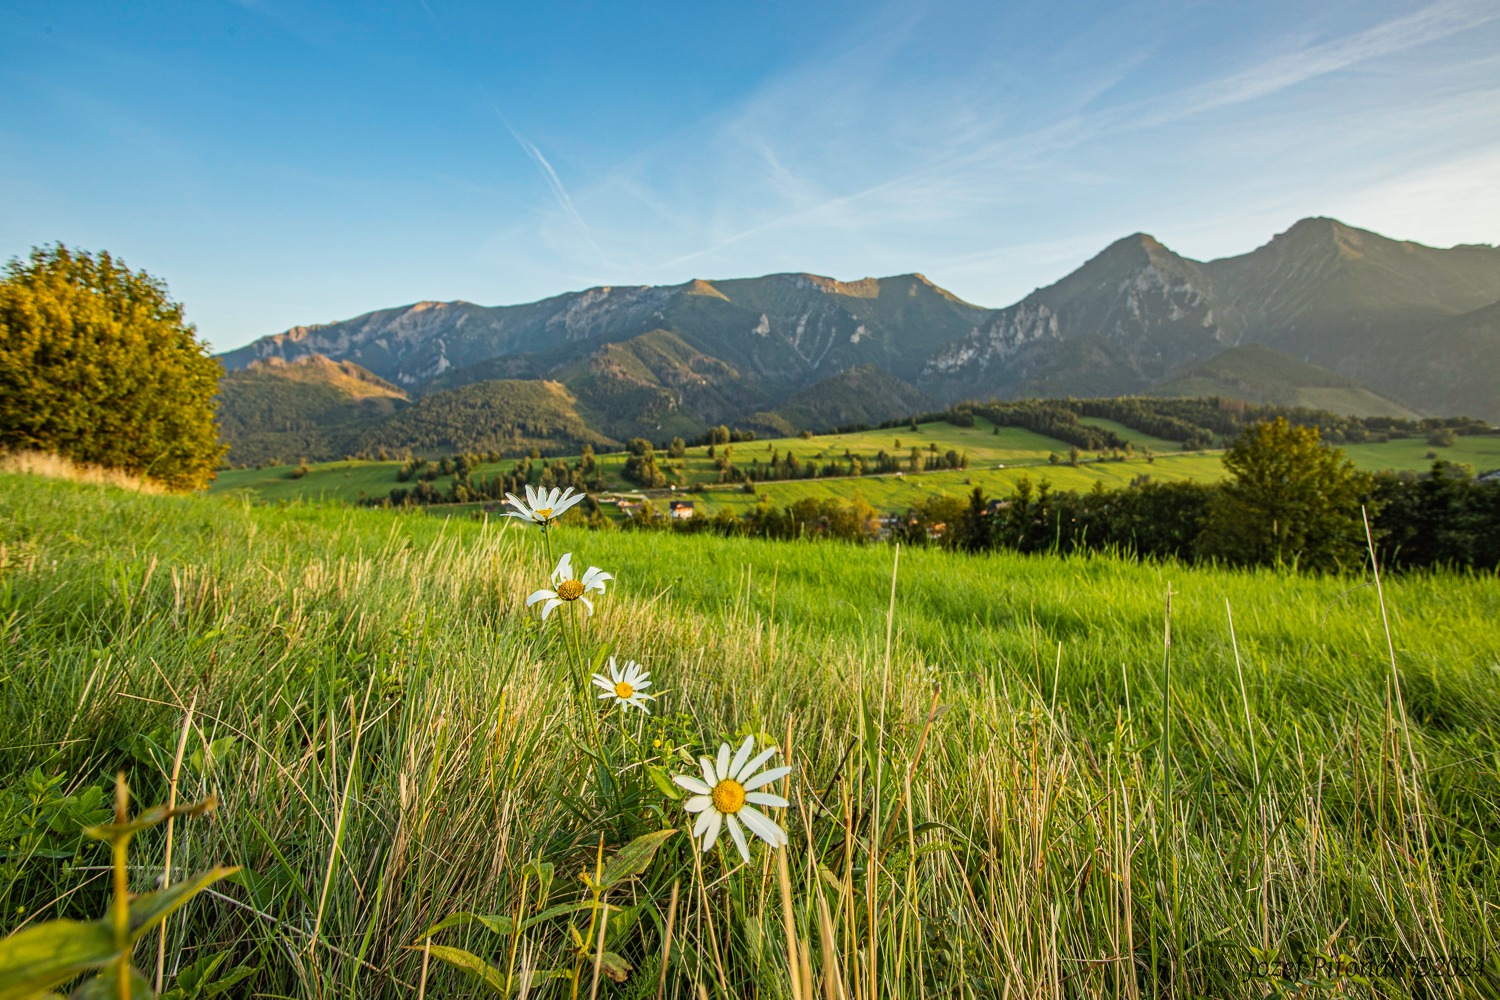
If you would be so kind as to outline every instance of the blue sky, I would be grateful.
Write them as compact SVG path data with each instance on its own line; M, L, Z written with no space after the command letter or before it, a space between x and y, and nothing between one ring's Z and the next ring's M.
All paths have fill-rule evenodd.
M1141 230L1198 259L1249 251L1301 217L1319 214L1429 245L1500 241L1500 5L1490 0L1423 2L941 3L460 3L432 0L356 5L280 0L105 5L5 1L0 13L0 258L52 241L110 251L164 279L216 351L280 330L429 298L512 304L599 284L656 284L802 270L848 279L918 271L970 301L1001 307L1060 277L1117 237Z

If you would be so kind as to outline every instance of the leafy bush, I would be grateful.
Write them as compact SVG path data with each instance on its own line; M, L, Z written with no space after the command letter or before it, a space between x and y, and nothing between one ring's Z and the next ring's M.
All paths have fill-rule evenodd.
M173 489L192 490L208 484L225 449L219 445L213 402L221 369L184 319L181 305L170 300L165 285L145 272L134 272L105 251L96 255L59 246L34 249L28 261L12 260L0 288L0 448L45 450L79 461L147 476Z

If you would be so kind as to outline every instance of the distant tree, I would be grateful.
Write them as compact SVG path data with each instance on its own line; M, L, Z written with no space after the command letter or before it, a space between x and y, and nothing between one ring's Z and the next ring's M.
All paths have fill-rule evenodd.
M1368 491L1368 478L1357 472L1340 450L1323 445L1316 427L1295 427L1281 417L1247 427L1222 459L1230 478L1212 499L1199 545L1204 554L1243 564L1295 563L1304 569L1331 570L1357 563L1361 557L1362 527L1359 498Z
M1451 428L1444 427L1433 430L1427 437L1427 443L1434 447L1453 447L1457 442L1457 433Z
M674 437L669 444L668 454L671 459L682 459L685 454L685 443L683 438L679 437Z
M988 502L981 488L976 485L971 492L967 507L959 523L959 527L955 543L967 551L977 552L991 547L989 525Z
M76 460L140 474L177 490L205 487L225 450L219 443L213 402L222 370L184 318L181 305L170 300L165 284L143 271L133 271L104 251L96 255L59 245L34 249L27 261L12 259L0 284L0 448L40 449Z
M621 473L626 480L645 488L660 488L666 485L666 478L657 465L652 444L644 438L634 438L627 443L627 451L628 455Z
M601 476L601 469L594 450L590 444L583 444L577 470L580 479L591 484L597 484Z

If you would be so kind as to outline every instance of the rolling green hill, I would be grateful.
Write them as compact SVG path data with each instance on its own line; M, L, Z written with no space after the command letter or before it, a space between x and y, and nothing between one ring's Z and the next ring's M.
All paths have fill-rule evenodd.
M826 429L857 424L874 424L889 419L896 414L921 412L929 408L931 402L920 391L877 367L868 365L846 370L794 394L774 414L790 428Z
M571 451L585 444L600 448L617 447L619 443L591 429L578 412L576 398L560 383L539 381L496 380L476 383L424 396L405 409L365 429L355 440L359 451L369 454L381 449L435 453L500 452L510 454L524 453L532 448Z
M220 383L218 405L221 439L231 446L230 461L239 464L264 464L308 458L322 461L354 450L354 443L364 427L396 413L410 401L407 393L350 361L334 361L314 353L288 363L277 356L256 362L243 369L226 372Z
M1391 416L1415 419L1415 412L1369 390L1353 379L1288 356L1260 345L1247 345L1230 349L1149 390L1151 395L1186 397L1216 396L1225 398L1326 410L1334 413L1361 416Z
M1218 450L1184 453L1178 443L1102 417L1082 417L1079 423L1113 432L1135 449L1099 462L1100 453L1083 452L1079 466L1069 464L1071 444L1018 426L997 426L980 416L968 427L944 420L842 433L742 441L724 445L687 447L679 460L658 452L660 466L676 489L705 488L697 497L708 508L753 506L762 494L779 504L807 496L861 496L877 506L904 507L930 493L962 494L976 485L993 495L1006 493L1022 474L1048 478L1056 487L1087 489L1097 480L1113 488L1142 475L1159 480L1214 480L1224 475ZM396 479L401 462L337 462L314 465L305 475L294 479L292 466L222 471L210 489L214 492L239 491L268 502L300 499L356 502L381 497L403 484ZM1430 454L1483 471L1500 467L1500 434L1464 434L1448 446L1431 446L1422 435L1341 445L1350 459L1363 470L1425 470L1433 463ZM824 477L755 481L747 491L741 482L723 482L722 464L745 474L754 466L765 468L774 457L796 456L804 470L832 464L846 470L855 458L873 471L882 453L900 461L902 474ZM621 476L626 455L595 448L605 490L636 492ZM956 452L968 462L964 469L910 473L907 463L913 447L925 458ZM473 475L483 478L513 471L515 459L481 462ZM576 451L558 446L555 437L542 449L549 459L576 462Z
M659 441L677 436L696 437L707 427L741 415L761 397L733 366L695 348L673 332L657 329L628 340L606 344L583 359L555 370L554 375L578 396L580 410L593 426L621 440L642 435Z

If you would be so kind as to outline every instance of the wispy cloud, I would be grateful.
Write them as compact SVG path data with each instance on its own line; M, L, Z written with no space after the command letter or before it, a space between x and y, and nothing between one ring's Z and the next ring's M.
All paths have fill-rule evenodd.
M1295 47L1248 68L1197 86L1182 99L1162 102L1167 105L1155 114L1142 114L1136 124L1145 127L1268 96L1313 79L1370 61L1416 48L1500 19L1500 8L1493 3L1468 0L1445 0L1342 38Z
M491 103L492 109L525 153L537 166L548 186L559 208L578 230L602 263L608 266L608 261L590 229L575 206L569 193L555 169L537 146L511 126L499 109Z
M1223 23L1223 15L1205 11L1196 36L1167 10L1133 5L1116 23L1083 25L1072 36L1028 40L1028 25L1006 23L1003 11L972 31L995 42L970 46L935 70L931 51L952 32L952 19L876 18L879 24L771 76L736 103L607 169L574 191L618 263L614 280L658 281L809 268L844 277L919 269L941 281L945 268L973 300L1002 305L1132 229L1202 235L1205 226L1227 234L1209 249L1233 252L1295 220L1281 211L1327 212L1333 194L1390 183L1402 171L1424 169L1442 155L1466 156L1486 127L1473 99L1485 74L1478 39L1495 36L1500 6L1468 0L1442 0L1371 24L1360 6L1341 8L1339 16ZM557 217L584 231L572 198L554 183ZM1438 140L1439 123L1461 119L1477 126ZM1327 80L1309 101L1296 88ZM1233 32L1253 23L1255 35L1239 39ZM1405 138L1392 132L1392 122L1407 123Z

